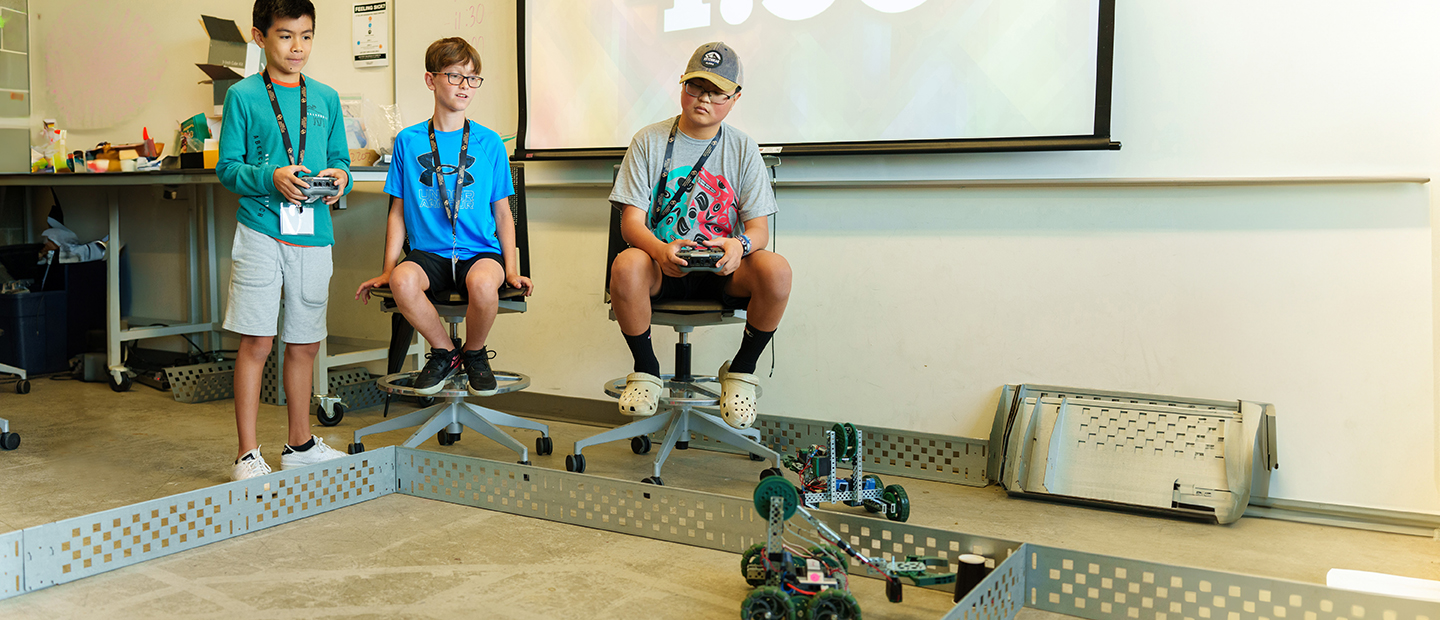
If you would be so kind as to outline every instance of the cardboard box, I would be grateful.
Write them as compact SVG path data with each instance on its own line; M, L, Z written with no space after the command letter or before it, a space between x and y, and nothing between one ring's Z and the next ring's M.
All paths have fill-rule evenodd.
M213 85L213 101L217 114L223 106L225 94L230 86L247 76L257 73L264 65L263 50L249 40L233 20L202 15L202 25L210 39L207 63L197 65L209 79L199 83Z

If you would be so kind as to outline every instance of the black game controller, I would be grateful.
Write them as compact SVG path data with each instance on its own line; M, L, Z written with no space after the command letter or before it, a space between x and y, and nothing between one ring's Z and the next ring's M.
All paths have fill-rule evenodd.
M679 258L686 261L688 265L680 267L681 272L693 272L697 271L710 272L720 272L721 268L717 266L718 261L724 257L725 253L723 249L697 245L684 248L676 252Z
M341 189L337 186L335 178L326 176L316 176L303 179L309 183L309 187L301 189L301 193L306 197L305 203L310 203L320 199L339 195Z

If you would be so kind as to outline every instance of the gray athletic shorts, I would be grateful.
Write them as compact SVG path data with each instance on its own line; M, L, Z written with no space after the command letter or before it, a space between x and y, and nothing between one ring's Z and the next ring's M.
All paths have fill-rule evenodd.
M308 344L324 340L327 335L327 309L330 279L333 271L331 247L300 247L286 244L238 223L232 249L232 273L224 329L244 335L265 337L276 335L283 292L285 314L282 341L291 344Z

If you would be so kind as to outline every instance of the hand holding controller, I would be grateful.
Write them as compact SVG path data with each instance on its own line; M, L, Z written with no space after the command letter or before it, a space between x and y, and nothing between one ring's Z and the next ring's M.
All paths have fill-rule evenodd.
M704 246L689 246L677 252L676 256L687 262L686 266L679 267L682 272L720 272L721 268L716 264L726 255L723 249Z
M328 176L314 176L303 179L309 183L309 187L301 188L301 192L306 198L305 202L310 203L325 198L339 195L340 189L336 183L336 179Z

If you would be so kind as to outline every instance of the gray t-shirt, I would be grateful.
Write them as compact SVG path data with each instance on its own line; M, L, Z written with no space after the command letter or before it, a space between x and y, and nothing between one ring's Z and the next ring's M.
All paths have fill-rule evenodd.
M658 189L670 131L677 119L673 118L644 127L635 135L622 163L609 199L618 210L630 205L646 210L648 228L662 241L667 243L683 238L699 241L736 236L744 231L742 222L774 213L778 210L757 143L747 135L722 122L721 139L695 179L695 187L668 212L658 213L669 200L653 206L653 197ZM670 172L664 182L672 196L710 142L697 140L677 131Z

